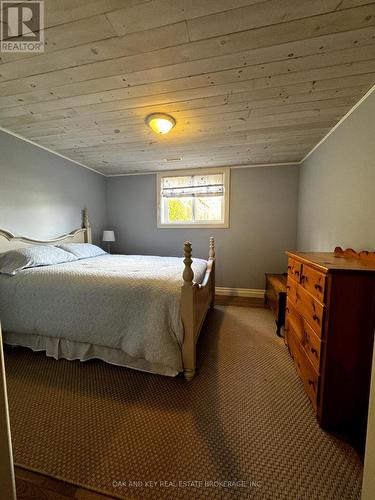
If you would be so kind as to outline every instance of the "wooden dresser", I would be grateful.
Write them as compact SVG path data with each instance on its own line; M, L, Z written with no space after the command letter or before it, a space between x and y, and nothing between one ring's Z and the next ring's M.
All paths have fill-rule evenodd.
M363 252L358 254L352 250L343 251L339 247L332 253L299 253L287 252L288 262L287 299L285 331L285 339L296 368L315 411L319 424L325 429L343 432L349 436L355 445L361 449L365 440L375 323L375 253Z

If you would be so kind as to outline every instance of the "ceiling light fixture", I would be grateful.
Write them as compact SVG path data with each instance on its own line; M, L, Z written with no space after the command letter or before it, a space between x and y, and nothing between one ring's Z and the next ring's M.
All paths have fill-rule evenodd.
M167 134L176 124L176 120L171 116L167 114L161 113L154 113L147 116L145 120L147 124L155 133L162 134Z

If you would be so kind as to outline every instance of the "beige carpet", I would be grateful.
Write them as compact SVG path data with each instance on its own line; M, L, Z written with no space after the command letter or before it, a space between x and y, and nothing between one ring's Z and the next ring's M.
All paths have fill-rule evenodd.
M362 468L360 460L350 446L323 432L318 426L283 342L275 336L273 319L268 310L230 307L219 307L209 313L199 344L198 375L192 383L123 369L95 361L83 363L53 360L24 349L6 348L6 362L15 460L18 465L122 498L141 499L211 499L230 498L347 500L360 497Z

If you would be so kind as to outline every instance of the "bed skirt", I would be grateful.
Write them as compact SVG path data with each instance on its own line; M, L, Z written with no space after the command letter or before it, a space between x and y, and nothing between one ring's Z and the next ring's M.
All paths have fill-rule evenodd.
M3 340L5 344L13 346L20 346L29 348L35 351L45 351L47 356L52 357L57 360L60 359L86 361L94 359L99 359L105 362L115 365L134 369L150 373L174 377L179 373L170 368L142 359L138 359L131 356L119 349L74 341L61 338L43 336L18 333L3 332Z

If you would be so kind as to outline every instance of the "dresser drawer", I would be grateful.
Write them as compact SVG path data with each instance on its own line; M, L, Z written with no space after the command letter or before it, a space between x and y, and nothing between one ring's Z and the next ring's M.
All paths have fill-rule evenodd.
M312 296L300 285L298 285L296 295L296 299L295 306L297 310L310 325L318 336L321 338L322 334L322 330L324 314L324 306L317 300Z
M286 331L291 327L294 332L301 343L303 339L303 321L302 317L298 314L291 301L288 298L286 309Z
M315 410L317 407L317 400L319 375L318 374L309 360L298 339L291 326L288 330L288 344L289 350L294 362L297 372L303 383L306 392Z
M315 369L319 374L320 370L320 362L321 344L321 340L310 326L305 320L303 323L303 332L301 344L305 350L307 355Z
M287 301L286 316L286 330L288 331L290 327L300 342L312 364L317 372L320 373L320 362L321 342L319 338L310 326L295 309L290 300Z
M301 272L302 268L302 264L298 261L291 258L289 258L288 261L288 276L290 276L296 280L298 282L300 282Z
M287 293L287 298L294 304L296 304L297 298L297 293L298 283L292 279L288 275L287 286L286 285Z
M301 278L301 285L322 303L324 302L324 293L325 289L326 275L316 270L309 266L304 264L302 267Z

